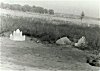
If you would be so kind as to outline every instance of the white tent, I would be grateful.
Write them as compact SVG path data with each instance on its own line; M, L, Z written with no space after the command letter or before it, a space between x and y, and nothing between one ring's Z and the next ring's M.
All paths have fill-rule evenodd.
M85 45L86 44L86 40L84 36L81 36L83 37L79 39L77 43L75 43L75 46L80 47L81 45Z
M62 45L67 44L71 44L71 42L67 37L63 37L59 39L56 41L56 44Z
M10 39L16 41L24 41L25 39L25 34L23 37L22 32L23 31L21 31L18 29L11 34L10 35Z

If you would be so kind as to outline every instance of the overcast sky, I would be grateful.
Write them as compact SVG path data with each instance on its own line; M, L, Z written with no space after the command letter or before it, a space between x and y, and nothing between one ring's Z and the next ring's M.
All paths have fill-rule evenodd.
M84 11L86 16L97 17L99 17L100 19L99 11L100 13L100 0L0 0L0 2L8 3L17 4L22 4L20 5L28 4L32 6L33 5L39 6L49 9L54 9L56 13L57 12L60 13L74 14L78 15L76 14L80 15L81 12Z

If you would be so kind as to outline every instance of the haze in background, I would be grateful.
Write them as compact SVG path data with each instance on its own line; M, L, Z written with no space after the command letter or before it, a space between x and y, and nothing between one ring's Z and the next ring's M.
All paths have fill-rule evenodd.
M94 17L99 18L100 18L99 11L100 13L100 0L0 0L0 2L2 2L12 4L21 4L22 5L27 4L31 6L33 5L38 6L40 6L48 9L52 9L57 13L62 13L71 14L80 15L83 10L86 16Z

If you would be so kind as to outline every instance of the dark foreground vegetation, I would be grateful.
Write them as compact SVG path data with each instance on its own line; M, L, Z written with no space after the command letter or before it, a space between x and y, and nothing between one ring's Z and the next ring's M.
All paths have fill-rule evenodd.
M46 41L50 43L55 43L56 40L64 36L66 36L73 42L77 42L79 38L82 38L80 37L85 36L87 41L87 44L88 46L81 49L88 50L95 50L100 52L100 28L98 27L85 27L77 25L69 25L71 24L65 21L60 21L59 19L59 23L62 23L59 25L54 25L58 22L50 21L45 19L35 18L19 17L3 16L0 17L1 18L0 23L1 21L1 25L0 29L1 27L0 33L2 33L8 31L13 31L17 29L18 27L22 32L23 30L23 34L27 35L27 36L39 38L42 41Z

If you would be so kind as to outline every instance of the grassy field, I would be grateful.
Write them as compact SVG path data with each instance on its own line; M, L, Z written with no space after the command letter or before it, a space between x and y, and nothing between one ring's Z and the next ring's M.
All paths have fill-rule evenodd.
M56 21L54 20L59 21L66 21L71 22L70 25L73 21L74 24L82 25L81 24L80 16L78 15L62 14L58 14L52 15L46 14L42 14L29 12L25 12L17 11L9 10L1 9L0 7L0 14L5 14L15 16L29 17L34 18L41 18L39 19L43 18L41 19L46 19L50 21ZM89 23L92 27L93 26L99 25L100 27L100 19L96 18L89 17L85 16L83 20L83 25L87 26ZM63 24L61 23L55 23L58 24Z
M57 17L60 19L54 19L54 17L50 16L46 18L44 17L46 16L39 15L41 16L34 15L34 17L31 16L33 15L28 15L31 17L26 17L28 16L23 14L25 16L20 16L21 14L17 14L17 17L16 14L12 15L13 13L12 14L8 13L10 14L5 15L7 14L3 15L3 13L0 17L1 18L0 20L1 24L0 29L1 27L0 33L4 33L3 32L16 30L18 27L22 32L23 30L23 34L27 35L27 36L39 38L42 41L46 41L50 43L55 43L56 40L64 36L67 36L71 41L75 43L75 42L79 41L77 40L83 36L85 36L88 43L88 46L84 48L81 47L80 49L89 50L95 50L100 51L100 28L98 26L94 27L88 27L83 24L84 25L79 25L72 21L69 21L61 20L61 18Z
M56 71L70 71L81 71L79 70L86 71L98 71L100 68L100 67L98 67L92 66L87 63L86 64L87 58L87 57L92 56L98 57L95 54L98 54L100 51L100 28L97 26L93 27L89 27L83 24L79 25L81 23L65 20L63 18L59 18L59 17L55 19L51 16L46 17L43 15L36 14L32 15L27 15L26 13L22 13L16 12L15 13L10 11L9 13L5 13L0 15L0 44L2 44L0 48L1 52L0 65L0 70L15 70L34 71ZM55 45L55 41L64 36L66 36L74 43L78 41L78 39L85 35L87 43L88 46L84 47L79 47L79 49L75 48L74 46L68 45L61 46ZM23 34L26 35L26 40L21 42L13 41L9 39L9 35L15 30L17 29L18 27L22 32L23 30ZM35 42L40 39L40 43ZM92 54L93 52L94 54Z
M100 67L98 67L92 66L87 63L86 62L86 57L92 55L89 53L87 53L83 51L76 48L74 48L70 46L67 45L65 46L50 45L47 44L47 45L40 43L35 42L34 40L29 40L31 39L30 37L26 37L26 40L21 42L13 41L11 40L7 37L0 37L0 44L2 44L2 47L0 47L0 53L1 51L0 60L0 70L5 71L16 71L14 70L19 71L96 71L100 70ZM5 34L9 34L8 32Z

